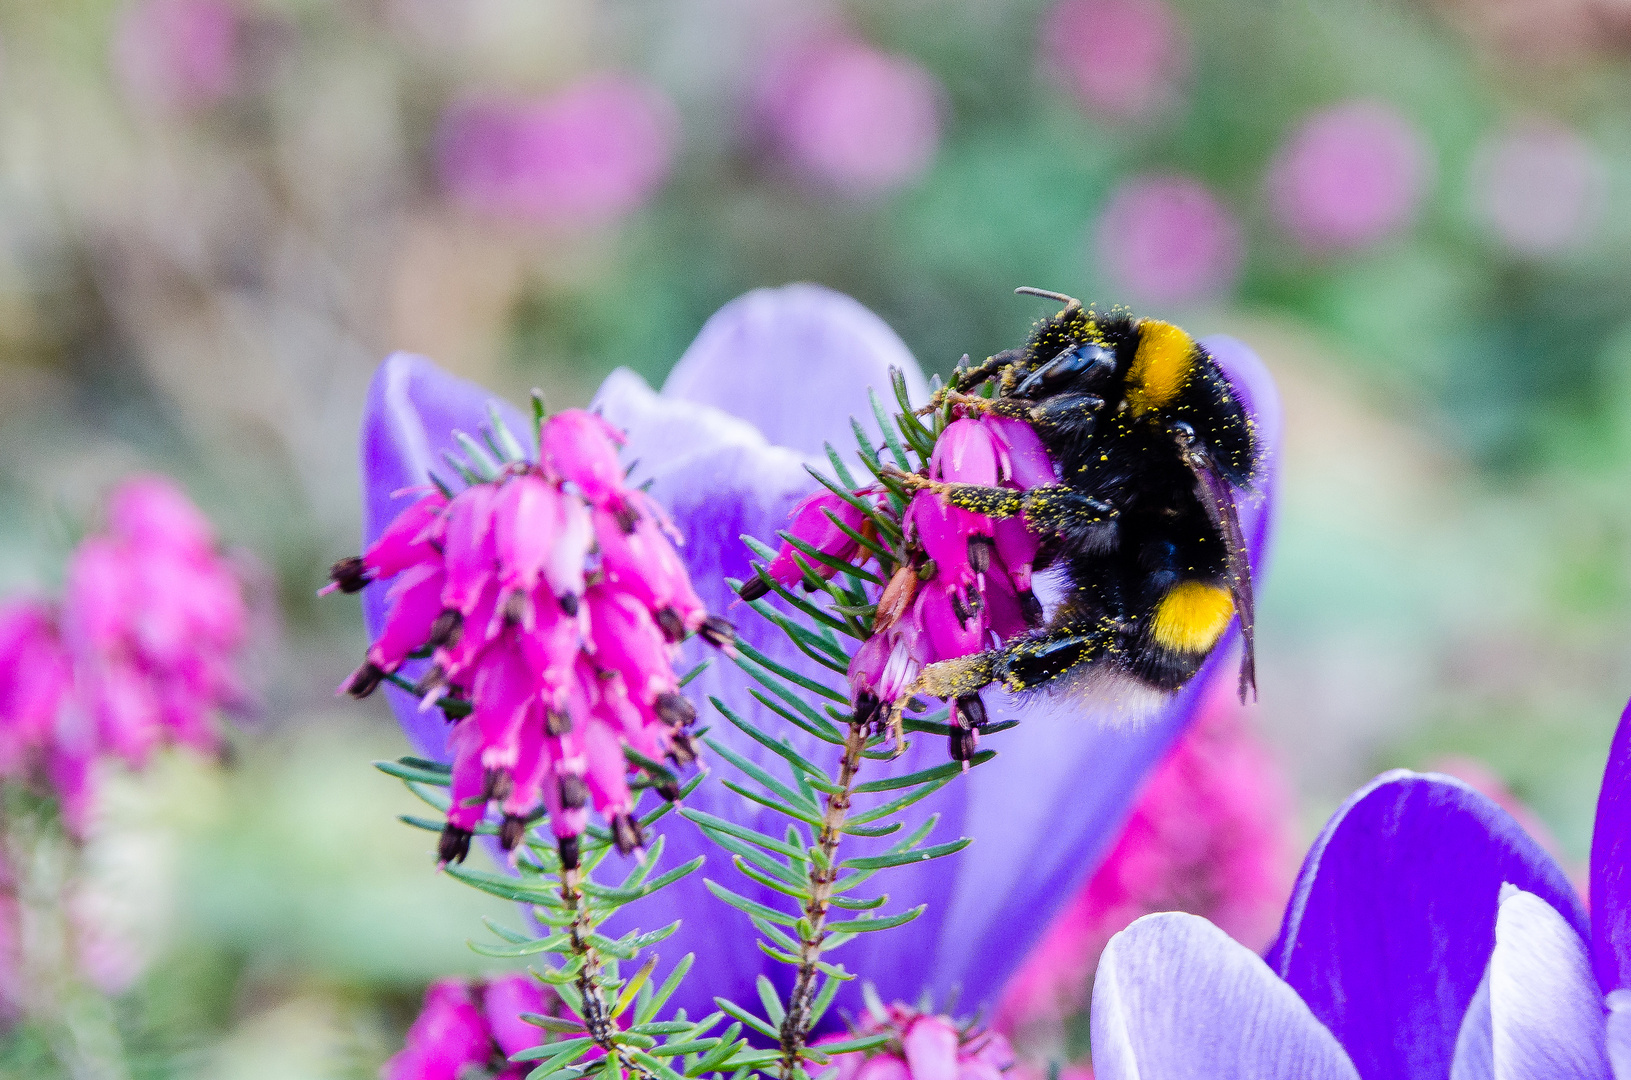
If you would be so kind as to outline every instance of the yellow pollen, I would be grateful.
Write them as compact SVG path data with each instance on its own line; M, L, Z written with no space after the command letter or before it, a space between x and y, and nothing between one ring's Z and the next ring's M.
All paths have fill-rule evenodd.
M1194 340L1183 330L1171 324L1154 320L1144 320L1140 325L1140 336L1133 362L1128 372L1126 399L1134 416L1165 407L1173 401L1183 389L1193 370Z
M1151 624L1151 636L1159 645L1177 652L1195 654L1209 651L1222 634L1234 613L1233 602L1227 589L1194 581L1186 581L1174 586L1157 606Z

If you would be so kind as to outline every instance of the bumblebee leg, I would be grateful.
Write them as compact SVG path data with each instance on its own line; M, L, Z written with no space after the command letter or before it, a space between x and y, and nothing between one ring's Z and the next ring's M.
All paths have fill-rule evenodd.
M1116 648L1117 625L1102 616L1066 623L1011 642L998 652L992 667L993 679L1011 692L1030 691L1047 685L1080 665L1095 662L1113 654Z
M1098 417L1104 406L1103 398L1086 394L1060 394L1049 398L1029 408L1024 416L1040 434L1077 439L1084 439L1092 436L1096 428Z
M975 367L954 372L952 383L935 392L928 404L916 410L915 415L927 415L941 408L949 397L960 394L1002 374L1005 367L1022 358L1024 350L1010 349L997 353Z

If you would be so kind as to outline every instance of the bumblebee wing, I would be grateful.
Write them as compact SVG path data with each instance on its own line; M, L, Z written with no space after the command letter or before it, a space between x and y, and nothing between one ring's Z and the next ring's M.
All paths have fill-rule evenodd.
M1193 445L1185 451L1185 460L1197 478L1197 493L1211 518L1220 531L1227 551L1227 567L1231 596L1238 616L1243 642L1238 691L1241 702L1246 702L1248 691L1255 701L1254 599L1249 552L1240 524L1233 487L1220 471L1210 453L1200 446Z

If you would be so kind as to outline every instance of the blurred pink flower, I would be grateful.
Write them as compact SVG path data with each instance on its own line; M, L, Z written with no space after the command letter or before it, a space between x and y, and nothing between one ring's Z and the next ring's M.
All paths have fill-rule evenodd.
M528 974L518 973L499 977L484 984L451 979L439 980L427 988L421 1013L410 1027L404 1048L388 1062L381 1071L381 1080L462 1080L475 1076L492 1076L497 1080L518 1080L532 1070L532 1065L504 1065L509 1056L547 1041L544 1030L520 1019L522 1013L557 1015L556 998Z
M1374 101L1351 101L1315 113L1290 134L1269 167L1266 184L1272 212L1279 225L1307 249L1320 252L1364 247L1402 229L1410 222L1430 182L1433 169L1430 151L1418 127L1393 107Z
M208 107L237 91L241 78L240 13L228 0L137 0L120 14L111 51L114 67L127 93L145 105L174 110L190 110Z
M212 528L183 493L166 478L151 476L128 480L112 495L107 533L86 538L70 560L62 618L63 634L73 658L77 704L95 730L95 745L140 769L155 746L173 741L209 754L219 750L213 719L217 709L242 705L248 696L234 672L233 659L246 634L248 617L242 586L233 568L217 551Z
M0 776L19 779L37 764L37 755L51 744L60 716L73 686L72 665L57 628L55 610L45 602L34 599L17 599L0 606Z
M834 1055L833 1062L837 1069L835 1080L1001 1080L1002 1074L1014 1064L1013 1054L1006 1037L968 1024L958 1025L947 1017L918 1011L898 1002L884 1008L874 999L855 1032L839 1034L816 1040L813 1045L887 1032L893 1038L878 1049Z
M942 126L942 88L931 74L908 57L886 53L855 39L829 37L785 52L769 66L761 84L758 105L772 143L789 165L816 185L855 198L875 197L911 184L929 168L937 152Z
M1174 909L1202 915L1251 949L1265 948L1276 930L1295 870L1290 798L1284 778L1269 753L1247 725L1246 714L1223 681L1215 683L1193 726L1151 775L1120 836L1093 877L1049 929L1006 990L995 1019L998 1030L1014 1031L1034 1020L1056 1017L1086 1004L1097 959L1112 936L1146 914Z
M1086 111L1099 120L1122 122L1146 118L1176 104L1191 64L1190 40L1180 19L1164 0L1062 0L1047 13L1042 26L1041 48L1044 62L1078 98Z
M653 87L624 76L602 75L586 79L551 96L529 99L474 97L451 106L442 119L436 145L438 172L450 197L473 211L555 227L579 227L606 224L640 207L653 197L669 175L675 151L677 119L671 103Z
M1098 220L1095 232L1095 257L1115 293L1110 299L1138 306L1179 304L1218 297L1230 291L1239 273L1244 256L1244 239L1240 226L1230 212L1203 183L1187 176L1159 175L1130 178L1112 193Z
M1577 133L1550 120L1531 119L1487 136L1477 148L1472 173L1475 199L1480 212L1499 240L1518 255L1535 257L1561 253L1583 242L1603 214L1607 167L1593 145Z

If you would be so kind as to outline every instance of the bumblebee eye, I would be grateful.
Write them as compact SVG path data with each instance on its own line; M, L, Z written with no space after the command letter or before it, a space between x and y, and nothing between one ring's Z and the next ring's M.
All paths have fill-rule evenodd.
M1015 392L1023 394L1039 383L1047 387L1059 385L1067 380L1078 380L1084 376L1099 377L1113 373L1115 366L1114 352L1098 344L1086 343L1062 352L1028 375Z

